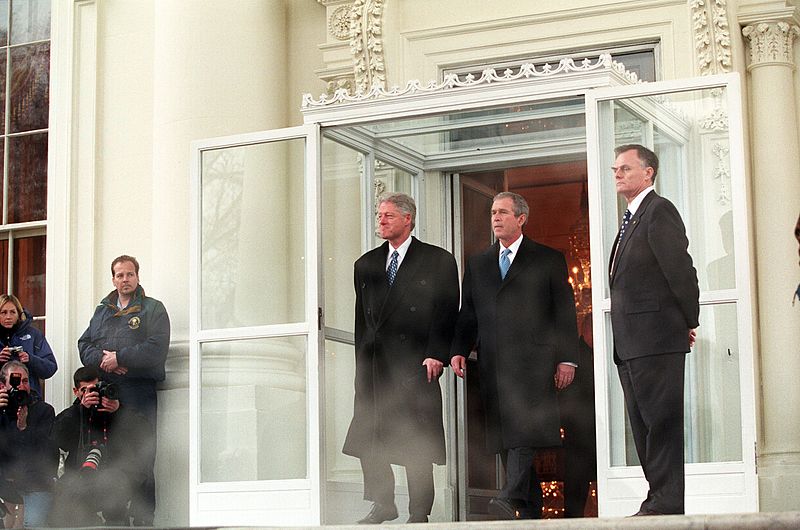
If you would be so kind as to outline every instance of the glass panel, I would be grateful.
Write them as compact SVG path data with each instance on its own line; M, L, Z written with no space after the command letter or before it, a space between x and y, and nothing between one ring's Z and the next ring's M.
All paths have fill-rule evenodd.
M0 239L0 291L7 294L9 291L8 259L8 254L9 248L7 235L2 239Z
M306 337L295 336L275 338L209 343L201 344L200 463L200 481L205 482L220 482L307 478L306 452L307 440L306 407Z
M353 333L353 310L355 299L352 279L354 261L363 253L361 248L365 217L361 197L365 155L324 137L322 143L322 220L323 276L325 280L325 322L327 327Z
M687 463L732 462L742 461L741 430L741 417L738 332L736 304L702 305L700 316L701 326L698 330L698 339L693 351L686 357L684 410L685 432L685 459ZM616 466L635 465L639 464L624 407L622 393L613 359L608 359L610 395L609 403L611 432L611 465ZM607 329L610 338L610 324Z
M390 145L397 143L416 152L417 156L433 156L438 154L490 149L507 150L515 146L524 146L530 143L557 139L562 141L566 138L583 141L585 134L585 122L583 97L524 105L514 105L492 109L473 110L432 116L403 119L364 125L368 134Z
M606 262L626 206L623 200L616 196L610 169L614 160L613 147L629 143L641 143L653 149L659 157L660 167L655 182L657 192L671 200L679 210L686 226L690 245L689 250L697 269L701 292L736 288L735 277L730 170L730 144L727 126L727 93L722 87L676 93L657 97L645 96L598 103L602 127L613 127L613 145L607 145L600 154L606 179L602 183L603 205L603 233ZM609 297L608 288L605 284L605 296Z
M325 389L324 404L326 440L325 452L327 475L328 481L363 483L359 459L345 455L341 451L350 423L353 417L354 395L355 361L354 346L329 340L325 340Z
M12 2L11 25L11 44L19 44L41 40L46 40L50 38L50 0L30 0L22 1L16 0Z
M46 260L46 236L41 236L18 238L14 239L13 291L22 303L24 308L28 309L34 316L43 316L45 312L45 282Z
M47 158L48 136L46 132L38 134L8 138L9 147L8 202L8 223L15 223L47 219Z
M304 321L305 306L305 216L303 184L305 139L294 139L282 141L206 151L202 155L201 193L202 197L201 246L201 324L204 329L263 325Z
M8 0L0 0L0 46L7 46L8 42Z
M0 134L5 134L5 113L7 68L7 58L5 50L0 50Z
M11 80L10 95L10 132L19 132L47 128L48 124L49 92L49 80L50 42L45 42L13 48L11 49L9 75Z

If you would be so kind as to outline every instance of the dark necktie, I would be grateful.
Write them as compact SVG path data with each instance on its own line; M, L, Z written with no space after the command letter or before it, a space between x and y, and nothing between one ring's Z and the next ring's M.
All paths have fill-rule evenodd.
M502 251L500 261L500 267L501 279L505 278L510 267L510 261L508 256L512 252L507 248Z
M630 210L626 209L624 214L622 223L620 227L618 243L618 247L621 242L629 222L632 216Z
M398 260L399 254L397 250L394 250L391 256L391 260L387 269L387 279L390 286L392 285L395 279L397 273L398 267Z

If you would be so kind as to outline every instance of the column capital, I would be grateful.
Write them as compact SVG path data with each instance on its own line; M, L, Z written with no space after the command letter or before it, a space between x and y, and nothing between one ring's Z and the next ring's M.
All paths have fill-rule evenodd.
M793 55L793 42L796 36L800 34L800 28L792 21L768 20L761 22L755 22L743 27L742 34L746 37L750 53L750 60L748 69L766 65L781 66L787 66L793 69L795 65Z

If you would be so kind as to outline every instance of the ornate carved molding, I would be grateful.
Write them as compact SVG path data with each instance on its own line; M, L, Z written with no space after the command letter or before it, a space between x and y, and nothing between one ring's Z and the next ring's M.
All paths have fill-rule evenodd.
M692 16L696 56L698 65L701 75L731 72L731 43L729 27L727 16L727 0L689 0Z
M623 64L613 61L610 54L602 54L595 63L587 58L577 64L570 58L561 59L557 66L546 64L540 67L527 63L520 66L518 70L506 69L500 75L493 69L485 69L477 79L474 74L448 74L440 84L432 80L424 86L419 80L410 80L404 88L394 86L387 90L379 83L373 84L368 91L358 90L353 95L345 89L338 90L331 96L324 94L316 101L311 94L304 94L301 108L320 107L339 103L360 101L383 98L394 98L414 95L420 93L431 93L484 84L513 82L522 79L550 77L571 72L585 72L611 70L623 76L628 82L635 83L640 82L635 73L626 71Z
M344 41L350 39L350 22L351 6L343 5L336 8L331 14L328 20L328 29L330 33L335 39Z
M714 108L704 116L704 118L699 122L702 129L710 131L727 131L728 127L728 116L727 111L723 106L724 102L722 89L714 89L711 93L714 99Z
M718 186L716 201L720 206L727 206L731 201L730 180L731 180L729 164L729 147L719 142L715 142L712 147L712 152L715 159L715 165L713 173L713 179L717 182Z
M793 52L793 42L796 36L800 34L800 28L796 25L780 21L770 21L751 24L743 28L742 33L748 40L750 52L750 63L747 69L767 64L788 66L794 69Z
M385 87L386 79L382 38L382 18L384 4L383 0L355 0L350 11L350 47L354 62L355 86L356 92L367 92L374 86Z

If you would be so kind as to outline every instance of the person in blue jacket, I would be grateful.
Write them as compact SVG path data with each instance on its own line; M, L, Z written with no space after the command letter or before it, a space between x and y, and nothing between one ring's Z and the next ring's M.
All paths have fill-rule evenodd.
M1 294L0 299L0 342L3 346L0 352L0 367L10 360L18 360L25 365L29 373L31 390L36 393L39 398L43 399L40 381L52 377L57 369L57 364L54 354L43 333L34 326L31 314L23 308L19 299L12 294Z

